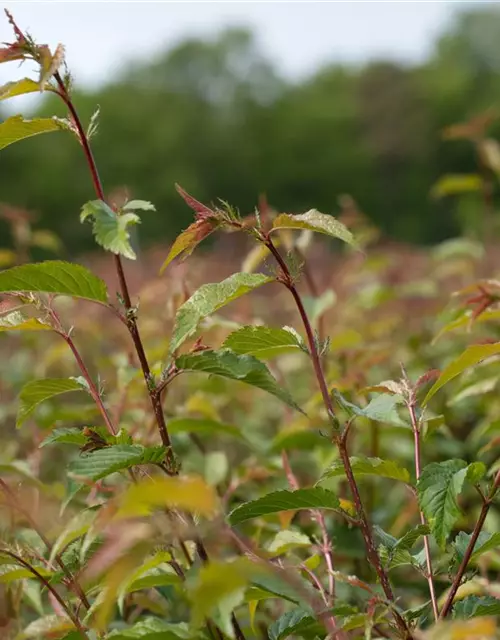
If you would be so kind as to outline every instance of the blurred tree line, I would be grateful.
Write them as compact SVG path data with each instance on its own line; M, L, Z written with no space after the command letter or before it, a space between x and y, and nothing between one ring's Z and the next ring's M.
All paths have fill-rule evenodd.
M322 68L312 76L297 82L286 81L259 51L250 31L234 29L223 32L214 40L189 39L149 64L128 68L97 92L79 89L75 100L86 122L100 106L100 125L92 144L107 192L125 185L133 197L151 200L159 212L144 215L140 235L143 242L169 241L191 221L191 213L173 189L176 181L202 201L226 200L246 214L253 210L262 192L276 209L296 213L312 208L336 214L340 195L351 194L365 213L391 237L419 243L434 242L464 231L463 200L430 198L431 187L442 173L467 173L476 171L476 157L467 141L443 142L440 131L500 103L500 11L494 7L461 14L437 43L429 59L417 67L379 60L361 68L334 64ZM59 133L26 141L1 152L0 200L40 212L39 224L58 233L72 252L93 247L89 228L80 226L77 212L93 193L82 154L70 135ZM48 96L34 115L65 115L57 101Z

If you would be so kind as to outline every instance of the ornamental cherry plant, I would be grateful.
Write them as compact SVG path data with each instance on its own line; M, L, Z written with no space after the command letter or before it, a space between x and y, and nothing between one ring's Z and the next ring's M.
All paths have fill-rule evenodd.
M129 232L146 215L155 215L151 202L107 197L90 143L97 130L97 115L84 125L73 99L71 77L65 66L64 48L39 45L8 16L15 40L0 50L0 62L31 61L39 68L39 76L9 83L0 89L1 100L39 90L54 94L66 105L67 118L9 118L0 125L0 148L37 134L61 130L76 140L89 171L89 199L79 217L113 261L119 291L112 291L101 278L82 265L58 260L26 262L0 272L2 344L13 361L1 374L21 379L15 420L23 446L0 464L2 638L127 639L322 638L497 638L500 587L496 499L500 483L500 466L493 457L499 430L490 372L500 343L487 339L431 344L431 338L402 337L401 347L383 341L400 339L393 320L371 325L366 318L379 312L372 292L377 267L367 267L367 247L340 220L314 210L298 215L276 212L265 204L246 217L224 201L206 206L177 185L177 191L194 213L194 221L174 242L160 270L169 287L168 303L159 302L156 288L140 306L127 278L124 262L136 260ZM241 271L191 291L175 280L174 263L186 259L207 236L218 232L244 235L253 245ZM314 233L342 241L355 267L359 295L336 308L335 334L329 339L325 313L335 300L331 290L321 294L307 257ZM463 275L467 304L453 311L438 337L495 317L500 284L492 279L473 286ZM241 305L243 296L262 304L267 287L296 327L262 323L258 313L243 323L219 315L220 308ZM478 420L470 446L462 450L451 434L464 398L482 402L486 396L491 402L477 405ZM442 394L465 375L465 386L450 397ZM33 371L52 374L25 380L29 360ZM433 262L432 282L443 265ZM67 394L85 401L66 403ZM357 329L366 326L366 339Z

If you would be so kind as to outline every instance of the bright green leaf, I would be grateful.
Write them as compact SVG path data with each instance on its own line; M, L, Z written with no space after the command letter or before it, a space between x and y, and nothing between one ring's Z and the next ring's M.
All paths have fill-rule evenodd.
M60 130L62 127L60 122L55 118L36 118L32 120L25 120L20 114L9 118L0 124L0 150L20 140L40 134Z
M384 460L379 458L359 457L351 457L350 460L352 469L355 476L372 475L398 480L406 483L410 483L410 476L408 470L400 466L397 462L390 460ZM325 471L319 481L320 483L330 478L337 477L341 477L345 475L344 467L341 461L337 460Z
M461 460L447 460L439 463L432 463L425 466L417 484L417 488L419 503L434 536L440 547L444 549L449 535L457 519L461 514L457 499L461 492L467 473L467 464Z
M283 490L274 492L252 501L244 503L233 510L228 516L229 522L233 525L239 524L247 520L259 517L265 515L274 514L283 511L290 511L306 509L325 509L332 510L339 509L340 503L336 495L332 492L319 487L314 487L293 491Z
M271 542L269 543L267 548L269 552L278 555L286 553L292 549L297 548L310 547L312 543L308 536L298 531L290 530L283 530L278 532Z
M21 265L0 272L0 292L20 292L49 293L87 299L103 303L107 303L107 291L105 283L99 278L82 266L76 264L60 261L46 261L44 262Z
M301 609L295 609L284 614L269 626L268 632L270 640L282 640L292 635L300 635L302 631L314 625L316 621L309 611Z
M87 438L83 433L82 429L74 427L61 427L53 430L50 435L45 438L40 444L39 447L41 448L53 443L72 444L83 446L87 442Z
M139 445L114 445L80 456L71 462L68 469L71 474L75 477L79 477L94 481L106 477L112 473L130 468L136 465L147 464L158 464L162 462L165 456L165 449L162 447L146 447Z
M280 386L264 363L249 355L238 355L228 349L218 351L206 350L180 356L174 361L178 370L203 372L242 382L261 389L277 397L296 410L301 411L287 390Z
M81 391L85 389L80 382L72 378L58 378L54 379L49 379L37 380L29 382L22 388L19 398L19 408L15 427L19 428L23 423L32 413L39 404L55 396L72 391Z
M13 82L9 82L0 87L0 101L8 99L17 96L36 92L40 92L40 85L36 82L28 78L24 78Z
M37 318L31 318L26 316L20 311L16 310L4 315L0 316L0 332L16 330L25 331L30 331L51 330L51 326L43 322Z
M402 419L398 413L398 407L404 403L403 399L400 395L380 394L375 397L363 408L357 406L344 399L342 395L335 389L333 391L333 397L346 412L351 416L358 416L368 418L368 419L394 426L410 428L409 423Z
M439 377L429 391L422 403L422 406L425 406L438 390L451 380L459 375L469 368L477 364L487 358L500 353L500 343L491 344L473 345L469 347L456 359L452 362L444 369Z
M150 202L142 200L133 200L126 203L122 208L123 211L134 211L138 210L145 211L156 211L155 206Z
M332 216L320 213L319 211L313 209L303 214L296 215L286 214L280 214L274 219L271 231L282 229L305 229L325 234L339 239L355 247L357 244L351 232L339 221Z
M227 337L222 346L230 349L236 353L253 355L261 359L273 358L282 354L300 350L303 342L296 332L285 327L280 329L263 326L245 326L231 334Z
M93 224L93 232L97 243L105 249L117 255L122 255L128 259L135 260L136 256L130 244L129 226L140 223L140 219L135 213L124 213L119 215L104 202L101 200L95 200L86 203L82 208L80 219L82 222L89 218L92 218Z
M222 307L252 290L273 280L269 276L258 274L236 273L219 283L210 283L201 286L177 311L173 333L170 345L171 354L178 349L185 340L194 335L201 321Z
M491 550L500 548L500 533L490 533L482 531L480 534L474 546L473 552L469 562L473 565L481 555ZM465 554L470 542L472 534L468 534L464 532L460 532L453 541L453 545L458 562L461 562Z

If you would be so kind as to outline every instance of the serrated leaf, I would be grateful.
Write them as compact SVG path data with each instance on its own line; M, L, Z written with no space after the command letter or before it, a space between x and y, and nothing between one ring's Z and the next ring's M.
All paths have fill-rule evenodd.
M270 640L283 640L291 635L300 634L304 630L316 624L316 621L309 611L298 608L284 614L269 626L268 631Z
M122 255L128 259L135 260L136 256L130 244L129 226L140 223L140 218L135 214L130 212L119 215L104 202L101 200L95 200L86 203L82 208L80 218L82 222L92 217L93 225L93 233L97 243L105 249L117 255Z
M319 487L315 487L291 491L285 490L273 492L255 500L243 504L234 509L228 516L229 522L233 525L239 524L247 520L284 511L292 511L306 509L321 509L334 510L339 509L340 503L336 495L332 492Z
M483 182L481 177L476 174L447 174L440 178L432 187L431 194L434 198L440 198L444 196L464 193L478 191L481 189Z
M82 447L87 441L87 437L83 434L82 429L74 427L63 427L54 429L49 436L47 436L39 445L39 449L53 443L70 444L74 444Z
M20 311L16 310L4 315L0 316L0 332L17 330L15 331L44 331L53 329L50 325L46 324L37 318L31 318L26 316Z
M61 130L61 124L59 120L55 118L37 118L30 120L25 120L20 114L9 118L0 124L0 150L14 143L23 139L48 132Z
M152 617L139 621L128 628L123 630L114 630L106 636L107 640L183 640L195 640L198 636L190 629L186 623L169 623L157 617Z
M46 262L28 264L14 267L0 272L0 292L22 292L49 293L87 299L103 303L107 303L107 290L104 282L81 265L60 261L44 261Z
M196 476L187 477L149 478L131 485L120 498L120 506L116 517L121 518L147 515L156 508L165 507L182 509L191 512L195 512L208 517L213 515L217 511L218 501L215 490L201 478Z
M134 211L138 210L145 211L156 211L155 206L150 202L142 200L133 200L126 203L122 208L123 211Z
M394 548L396 549L409 550L412 548L420 537L430 534L430 528L426 525L417 525L397 541Z
M408 470L400 466L397 462L390 460L384 460L379 458L359 457L351 457L350 460L352 469L355 476L372 475L398 480L406 483L410 483L410 476ZM344 476L345 472L344 467L341 461L337 460L325 471L318 482L320 483L330 478Z
M232 301L272 280L269 276L262 274L254 274L236 273L219 283L210 283L201 286L177 311L173 333L170 345L170 353L175 352L185 340L194 335L201 321L205 318Z
M96 512L92 510L83 510L74 516L65 527L56 540L51 549L50 562L53 563L56 557L61 551L65 549L73 542L88 532L96 517Z
M203 372L242 382L266 391L275 396L296 410L301 411L287 390L281 387L272 375L266 365L250 355L238 355L228 349L218 351L206 350L180 356L174 361L178 370Z
M223 423L207 418L180 418L173 418L168 421L168 429L170 434L186 432L191 433L229 435L243 440L244 436L238 427L230 424Z
M480 556L485 553L494 549L500 548L500 533L490 533L482 531L480 534L474 546L473 552L470 559L469 563L475 563ZM453 541L453 545L458 562L462 561L471 539L471 535L464 532L460 532Z
M357 248L357 244L352 234L345 225L332 216L320 213L319 211L313 209L303 214L296 215L286 214L280 214L274 220L271 232L280 229L306 229L328 235L339 239Z
M444 369L439 377L428 392L422 403L424 407L440 388L469 368L474 366L483 360L496 354L500 353L500 343L493 344L473 345L467 348L458 358L453 361Z
M490 596L469 596L454 604L453 609L453 617L456 618L468 619L476 617L489 616L495 616L500 615L500 599Z
M263 326L244 326L231 334L227 337L222 346L230 349L236 353L241 354L249 354L264 359L272 358L282 354L296 351L301 349L301 341L297 334L285 328L280 329Z
M19 80L7 83L0 87L0 101L8 99L17 96L41 91L38 83L28 78L24 78Z
M461 460L447 460L439 463L432 463L425 466L417 484L417 488L419 503L431 530L440 548L444 549L449 535L456 521L461 514L457 499L461 492L467 473L467 464Z
M79 457L71 462L68 468L69 473L76 478L83 478L94 481L98 480L118 471L124 470L136 465L147 464L160 464L163 460L166 454L164 447L145 447L141 445L113 445Z
M477 485L480 481L485 475L487 471L486 465L482 462L477 462L469 464L467 468L466 480L473 485Z
M51 398L61 394L73 391L83 391L84 388L80 382L72 378L56 378L52 379L37 380L29 382L22 388L19 398L19 408L15 427L19 428L33 412L39 404Z

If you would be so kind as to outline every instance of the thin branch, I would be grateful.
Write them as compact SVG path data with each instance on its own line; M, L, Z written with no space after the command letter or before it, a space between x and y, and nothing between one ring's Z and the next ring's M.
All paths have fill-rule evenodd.
M421 459L420 436L420 426L417 419L415 408L416 400L414 391L412 390L410 400L407 406L410 416L414 437L414 453L416 478L418 482L421 475ZM439 619L439 612L437 599L434 586L432 561L430 549L429 536L424 535L424 546L427 569L427 578L434 617L436 621ZM427 522L423 510L419 509L421 525L427 525Z
M146 384L150 401L163 445L166 449L166 461L170 470L175 474L175 458L162 407L160 395L154 387L154 381L144 348L137 324L136 315L131 299L120 255L114 255L115 266L119 281L121 294L126 312L127 326L133 342L141 367ZM60 74L56 72L54 77L59 87L58 93L68 108L77 131L87 161L96 195L100 200L105 201L104 191L97 167L87 135Z
M11 507L19 512L23 516L40 538L50 553L52 554L53 546L40 529L34 519L18 502L14 493L10 487L0 477L0 486L6 495L10 500ZM90 610L90 604L83 589L75 577L64 563L60 554L55 554L55 559L60 568L63 572L68 580L68 584L73 590L85 608Z
M319 354L311 325L300 295L296 287L287 264L273 243L271 237L268 235L264 237L264 242L276 260L281 270L278 280L290 291L294 299L305 329L313 366L324 404L330 420L336 421L335 413L322 367ZM360 527L364 540L368 559L374 568L379 578L383 590L388 600L394 604L395 597L386 572L383 567L376 549L371 529L361 498L351 465L345 441L337 431L333 436L333 440L337 447L342 461L360 523ZM411 638L412 635L404 620L392 610L399 630L405 639Z
M73 612L71 608L64 600L58 592L44 576L40 574L37 570L22 558L9 550L1 549L2 553L14 559L19 564L23 566L33 574L47 589L53 596L65 611L68 617L84 638L88 640L88 636L78 617Z
M440 613L440 619L446 618L449 613L455 597L473 553L475 545L481 532L493 501L500 487L500 471L498 471L495 477L494 483L488 495L485 499L478 519L473 531L468 545L454 579L445 602Z

